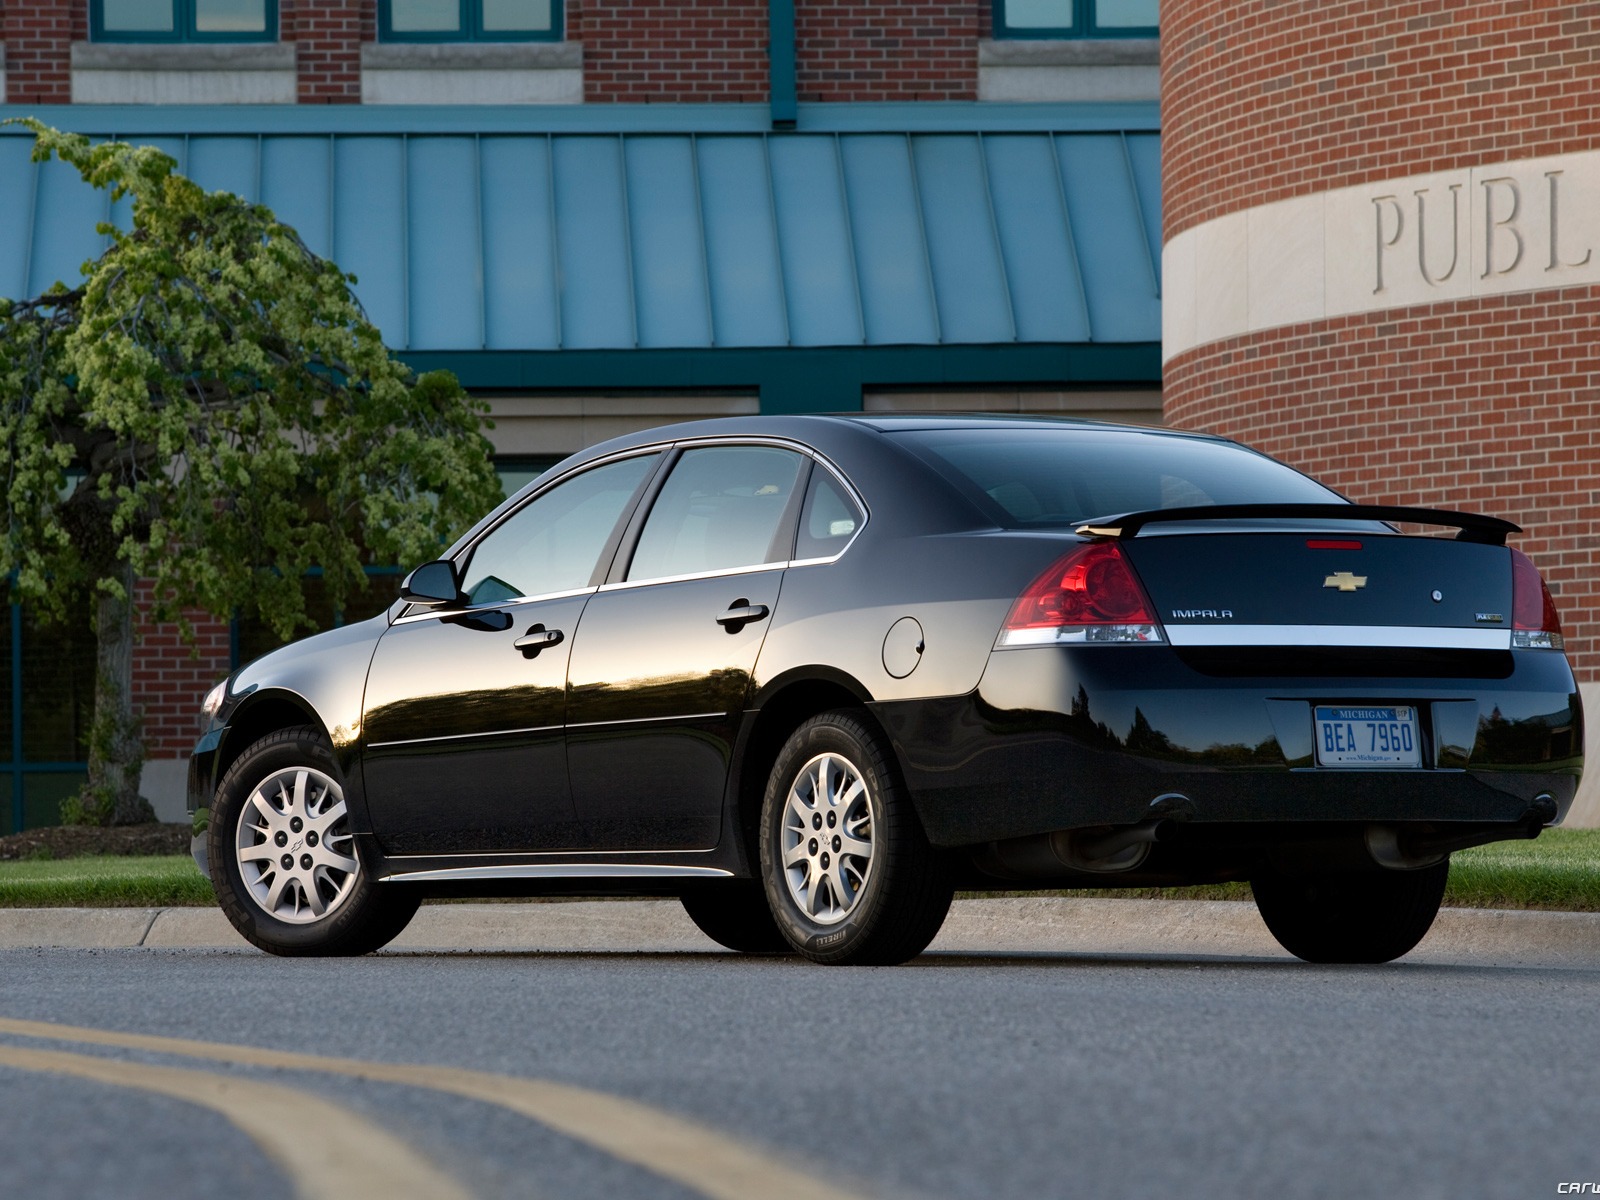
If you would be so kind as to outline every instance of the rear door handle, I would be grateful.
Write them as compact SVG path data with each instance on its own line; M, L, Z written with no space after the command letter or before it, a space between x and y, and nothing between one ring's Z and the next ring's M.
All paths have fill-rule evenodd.
M730 633L738 632L746 624L766 618L769 614L769 608L761 604L750 604L745 598L740 598L725 612L716 618L717 623L724 626Z
M513 642L513 646L529 658L535 657L543 649L559 644L565 638L561 630L546 629L542 624L535 624L524 635Z

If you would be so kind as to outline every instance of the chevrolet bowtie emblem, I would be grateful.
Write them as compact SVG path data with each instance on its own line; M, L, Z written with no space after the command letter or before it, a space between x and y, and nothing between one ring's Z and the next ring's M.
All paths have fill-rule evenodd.
M1325 577L1324 588L1336 588L1342 592L1352 592L1366 586L1367 576L1359 576L1347 571L1342 571Z

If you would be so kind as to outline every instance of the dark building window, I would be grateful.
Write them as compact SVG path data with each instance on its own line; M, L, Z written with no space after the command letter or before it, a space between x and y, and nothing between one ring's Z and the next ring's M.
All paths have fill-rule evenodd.
M994 34L998 38L1155 37L1158 33L1158 0L995 0Z
M382 40L431 42L559 40L562 36L562 0L379 0L379 35Z
M91 34L96 41L165 42L256 42L277 40L277 0L91 0Z

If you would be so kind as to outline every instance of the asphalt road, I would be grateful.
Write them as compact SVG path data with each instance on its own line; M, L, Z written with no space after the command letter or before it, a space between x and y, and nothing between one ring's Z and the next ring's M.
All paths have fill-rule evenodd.
M1600 1181L1600 1040L1595 1034L1600 968L1410 960L1380 968L1318 969L1274 954L933 953L902 969L820 969L793 961L686 952L396 953L352 961L283 961L246 950L0 950L0 1197L249 1198L302 1196L785 1197L1546 1197L1568 1182ZM124 1034L160 1035L183 1043L139 1043Z

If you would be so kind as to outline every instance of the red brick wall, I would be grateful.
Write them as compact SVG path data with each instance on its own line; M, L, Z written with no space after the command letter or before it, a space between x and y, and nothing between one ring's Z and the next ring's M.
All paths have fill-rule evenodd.
M375 39L376 7L372 0L280 0L281 39L298 43L298 103L359 103L361 95L360 43Z
M0 40L5 46L6 99L8 103L51 104L70 103L70 42L88 38L87 5L79 0L5 0L0 6Z
M977 41L980 35L980 12L987 19L987 3L943 3L920 0L898 3L865 3L846 0L796 0L797 90L800 101L857 101L975 100L977 95Z
M1360 502L1389 502L1483 511L1515 521L1527 531L1510 542L1532 556L1553 591L1564 624L1569 655L1581 679L1600 677L1600 340L1600 287L1497 297L1349 317L1258 333L1208 345L1168 362L1163 384L1167 424L1234 437L1308 472Z
M1275 200L1376 179L1584 149L1600 144L1600 111L1594 79L1600 74L1600 5L1507 0L1168 0L1162 6L1163 149L1166 238L1223 213Z
M594 102L765 102L768 98L768 7L765 0L568 0L567 37L583 44L586 101ZM866 3L843 0L796 0L797 92L802 101L884 101L976 98L976 43L987 5L977 0L961 3L909 0L898 3Z
M767 98L767 7L764 0L569 0L566 10L566 37L583 43L586 102L766 102Z
M198 735L199 705L208 690L231 670L229 624L199 612L190 612L197 636L191 646L179 637L176 624L153 625L141 617L136 627L133 670L133 701L143 714L147 758L153 759L187 757ZM148 611L151 598L151 584L141 583L135 589L136 611L141 614Z
M766 0L568 0L565 36L584 45L585 100L592 102L765 102L768 98L768 8ZM841 0L796 0L797 84L800 99L810 101L975 100L977 83L976 41L988 31L989 5L984 0L950 3L934 0L870 3ZM375 38L376 0L280 0L281 39L298 43L299 103L358 103L360 98L360 45ZM70 45L88 37L86 0L6 0L0 8L0 29L7 49L7 99L13 103L66 103L70 101Z

